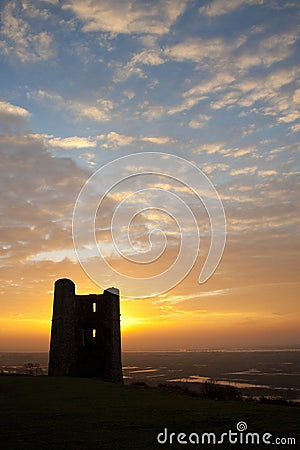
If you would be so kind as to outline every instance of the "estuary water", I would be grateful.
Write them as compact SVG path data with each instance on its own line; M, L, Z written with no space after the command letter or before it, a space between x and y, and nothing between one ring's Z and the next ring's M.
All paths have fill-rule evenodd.
M122 356L124 379L127 384L137 381L143 381L151 385L167 382L204 382L208 380L213 380L221 384L230 384L238 388L243 395L279 397L292 400L300 401L300 348L256 349L252 350L246 349L215 350L205 349L189 351L124 352ZM0 352L0 370L2 374L17 374L26 372L25 364L31 363L41 369L39 373L47 374L48 353L12 353Z

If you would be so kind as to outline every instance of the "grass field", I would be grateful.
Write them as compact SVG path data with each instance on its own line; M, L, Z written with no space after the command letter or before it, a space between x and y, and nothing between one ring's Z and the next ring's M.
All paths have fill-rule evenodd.
M283 406L248 403L240 401L218 401L193 398L179 394L161 391L157 389L110 384L94 379L3 376L0 380L0 411L1 449L6 450L40 450L45 449L65 450L114 449L197 448L235 448L242 449L271 447L262 444L258 447L254 445L231 444L202 445L182 444L162 445L157 442L156 436L166 428L171 432L188 434L194 431L200 435L205 432L215 433L218 437L230 429L236 433L236 424L240 421L246 422L248 426L247 432L272 433L271 442L277 437L296 437L299 446L300 408ZM272 448L300 448L295 445L280 445Z

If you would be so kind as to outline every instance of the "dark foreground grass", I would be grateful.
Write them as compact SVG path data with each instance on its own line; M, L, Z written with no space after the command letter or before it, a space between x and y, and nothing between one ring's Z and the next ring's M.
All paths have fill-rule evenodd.
M0 429L1 433L0 447L4 450L37 450L50 449L61 450L144 449L167 448L234 448L242 449L263 448L299 448L299 438L300 408L272 405L260 405L238 401L218 401L187 397L181 394L160 391L156 389L109 384L93 379L36 377L4 377L0 378ZM171 432L199 433L212 432L219 436L230 429L236 432L236 425L240 420L248 424L248 431L262 434L267 432L272 434L271 443L278 437L296 437L297 445L253 445L231 444L201 445L183 444L161 445L157 443L156 436L166 428Z

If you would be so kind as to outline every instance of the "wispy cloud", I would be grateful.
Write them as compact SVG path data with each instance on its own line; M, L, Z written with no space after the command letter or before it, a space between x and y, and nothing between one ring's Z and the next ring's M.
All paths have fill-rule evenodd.
M258 173L259 176L273 176L278 174L278 172L274 170L259 170Z
M193 153L196 154L211 154L209 155L217 154L226 158L228 157L235 158L239 158L246 155L255 157L256 153L255 148L250 146L246 147L226 148L222 142L211 143L203 144L195 149L194 149Z
M10 116L15 116L28 119L31 115L28 110L24 108L10 103L5 101L0 101L0 114L1 116L5 115Z
M189 127L197 129L197 128L201 128L205 126L207 122L211 119L211 116L210 116L203 114L199 114L189 122Z
M299 212L299 105L300 99L298 54L299 6L297 1L229 0L188 1L184 0L40 0L7 0L1 2L0 49L1 55L0 145L1 167L0 187L2 194L1 208L0 279L2 297L12 299L1 304L1 311L14 314L16 308L23 316L43 310L39 317L49 317L52 285L55 278L71 277L82 292L93 292L94 288L73 258L71 223L74 205L80 189L92 173L116 158L136 153L155 151L177 155L201 168L214 184L225 208L227 224L227 244L220 266L205 286L198 286L199 271L209 250L209 219L203 205L185 184L168 177L150 175L146 164L125 166L120 175L126 179L109 192L96 219L96 238L104 244L106 256L122 273L139 277L165 269L177 258L180 247L178 228L171 215L177 218L176 203L167 199L166 193L170 191L184 201L195 215L201 236L199 255L194 268L181 283L158 299L137 302L127 299L132 311L121 311L124 317L136 317L152 331L151 346L162 329L161 320L170 327L170 347L174 346L175 336L182 343L182 331L190 337L191 346L202 337L213 342L219 332L222 345L224 326L232 329L232 343L236 342L238 328L247 340L264 338L267 320L275 336L291 336L289 314L299 309L297 284ZM117 206L123 201L138 207L150 207L133 219L131 238L136 248L145 251L149 248L149 235L155 228L166 232L167 252L150 266L130 263L116 255L111 238L110 219ZM133 255L134 250L126 239L128 229L125 214L121 214L116 226L121 245L126 255ZM192 233L191 220L185 215L179 225L188 233ZM172 215L152 209L155 188L157 192L157 202ZM84 230L84 242L88 247L95 237L93 230ZM127 177L137 170L147 172L144 177ZM94 192L97 199L103 188L102 178ZM12 335L18 329L23 342L23 329L14 322ZM286 329L278 327L278 317L285 317ZM188 174L183 163L175 175ZM160 161L153 161L153 171L161 169ZM118 279L108 278L107 285L117 285ZM164 163L167 168L172 158L165 157ZM154 232L151 237L154 248L157 243ZM141 336L147 337L141 326Z
M200 152L205 152L209 154L214 154L221 151L223 148L224 150L224 143L222 142L213 142L215 143L210 143L204 144L194 149L194 153L197 154L202 153Z
M64 138L59 137L53 138L48 139L48 144L52 147L60 148L65 149L77 149L92 148L97 146L96 141L89 138L74 136L70 137Z
M67 248L72 248L71 231L71 221L73 205L76 195L87 176L88 172L79 168L71 159L58 160L48 152L41 138L30 136L1 136L0 141L0 152L2 164L6 167L1 174L1 183L2 199L1 208L7 212L2 221L1 243L2 247L2 261L9 265L16 262L25 261L41 251L56 250Z
M31 115L29 111L25 108L13 104L9 102L0 100L0 130L5 133L14 131L17 132L21 132L20 125L23 125L23 127L27 128L27 122ZM21 130L24 131L24 129Z
M230 13L244 5L261 5L264 3L263 0L228 0L224 1L220 0L213 0L206 6L200 7L199 12L210 17L214 17L219 16Z
M190 38L175 45L166 47L164 50L165 57L179 61L183 61L190 60L196 63L207 63L210 61L226 61L233 50L235 50L245 42L246 38L242 36L232 41L227 41L223 38L214 37L210 39L202 38Z
M249 46L249 48L241 50L234 59L234 63L239 69L247 70L255 66L264 66L269 67L275 63L279 62L288 58L293 52L298 33L296 29L287 33L278 34L278 35L274 34L270 36L262 38L261 42L253 47Z
M100 145L104 148L109 148L114 149L131 144L135 139L133 136L129 136L117 133L117 132L112 131L107 134L104 134L97 136L97 139L101 141L106 141Z
M152 144L161 145L167 144L173 141L169 136L154 137L156 136L130 136L118 133L112 130L111 132L97 136L97 139L101 141L106 141L100 145L104 148L108 148L115 149L119 147L126 146L134 143L143 142L147 142Z
M114 103L109 99L101 98L89 103L76 100L65 99L59 94L46 91L41 89L37 91L28 93L27 96L41 102L48 107L50 104L55 109L64 110L72 114L73 118L80 120L89 119L96 122L104 122L110 120L112 116L112 112L114 108Z
M209 107L213 110L220 110L235 107L246 108L255 107L255 112L265 116L276 116L278 123L290 123L299 119L299 114L297 107L299 101L297 93L297 82L299 71L298 67L293 66L288 69L277 69L268 74L254 77L246 76L237 77L232 74L227 72L218 72L209 80L204 80L186 91L182 93L183 103L169 109L168 113L172 115L184 111L189 110L197 105L201 102L206 102L210 99ZM192 124L196 125L195 119L193 119ZM290 85L289 89L285 88Z
M47 60L54 56L53 41L52 35L46 31L35 32L26 19L26 16L31 18L38 16L43 18L47 18L47 13L43 14L32 5L24 1L21 5L15 1L11 1L5 6L2 15L2 22L1 33L4 39L5 40L0 41L0 49L6 54L12 54L23 62L32 62L42 60Z
M169 32L170 27L174 24L177 19L183 12L187 6L185 1L181 0L163 1L165 0L157 0L151 4L151 8L146 8L144 1L138 1L132 2L128 0L103 0L99 2L95 0L70 0L62 7L66 9L72 10L83 23L82 31L87 32L102 31L114 34L130 34L134 33L143 34L147 33L161 35Z
M124 81L130 77L134 75L140 78L147 78L142 68L144 66L157 66L162 64L166 61L164 60L162 51L158 48L154 49L144 49L139 53L135 54L129 62L124 65L118 65L114 77L114 81Z
M152 144L162 145L170 143L172 141L170 137L165 136L161 137L155 137L151 136L149 137L142 137L141 140L147 142L154 143Z
M136 112L136 116L140 116L144 118L148 121L151 121L156 120L161 118L166 114L167 110L166 106L162 104L154 104L147 100L148 101L146 101L139 105L139 109Z
M237 169L232 169L230 173L234 176L239 175L253 175L257 171L257 167L255 166L251 166L253 167L245 167Z

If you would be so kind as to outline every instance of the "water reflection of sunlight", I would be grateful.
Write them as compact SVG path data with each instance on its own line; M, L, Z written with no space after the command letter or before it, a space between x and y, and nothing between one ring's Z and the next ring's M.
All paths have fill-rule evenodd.
M233 380L211 380L213 378L193 375L192 376L174 379L166 380L169 382L195 382L199 383L210 382L215 382L221 385L231 385L237 388L256 388L260 389L260 388L276 390L287 390L300 391L300 390L295 388L281 387L277 387L269 385L260 384L256 384L244 382Z

